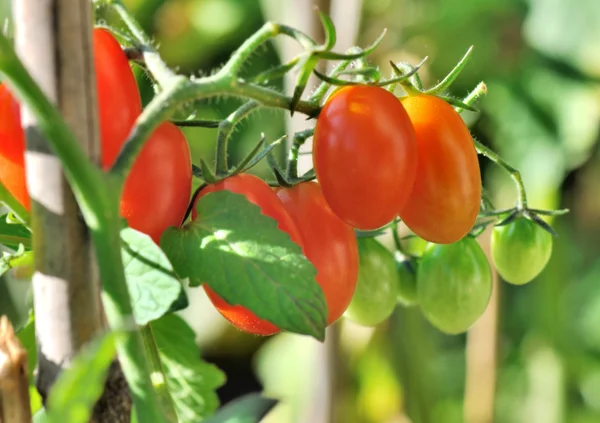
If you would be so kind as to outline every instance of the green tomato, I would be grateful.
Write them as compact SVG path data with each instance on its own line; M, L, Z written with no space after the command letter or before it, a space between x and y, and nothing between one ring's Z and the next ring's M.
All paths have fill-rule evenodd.
M534 222L524 217L521 217L506 225L495 227L492 233L491 244L491 251L493 262L501 277L507 282L517 285L521 285L531 281L540 274L547 264L551 256L552 250L552 235Z
M492 276L490 266L483 251L475 239L469 235L456 242L449 244L435 244L431 243L427 246L419 264L417 276L417 296L423 312L426 317L435 327L448 334L457 334L467 331L485 311L492 292Z
M396 264L398 275L398 291L397 302L405 306L409 306L416 305L418 302L417 298L416 277L416 263L410 260L403 258L396 259Z
M398 285L398 275L394 258L391 252L373 238L359 238L358 243L360 256L358 281L352 300L345 313L346 317L359 324L366 326L375 326L388 318L392 313L396 305Z

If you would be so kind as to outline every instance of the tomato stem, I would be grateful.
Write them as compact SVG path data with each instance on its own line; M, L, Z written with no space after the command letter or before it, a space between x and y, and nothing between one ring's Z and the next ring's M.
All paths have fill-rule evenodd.
M478 102L481 98L487 94L487 88L486 84L482 81L461 101L466 105L472 105ZM464 108L462 107L455 107L455 109L459 114Z
M157 394L159 403L169 421L175 422L178 421L174 403L167 384L166 378L153 333L152 328L150 324L145 324L140 330L146 352L149 359L149 364L151 375L152 384Z
M314 132L314 127L306 130L299 132L294 135L292 145L289 151L288 158L286 173L288 180L292 181L298 178L298 171L297 162L298 164L299 151L301 147L305 142L308 138L312 137Z
M511 166L492 150L475 139L472 138L478 153L486 157L496 164L503 168L508 173L515 183L517 190L517 209L522 210L527 209L527 202L526 191L519 171Z
M215 174L219 177L227 175L229 170L229 167L227 158L228 142L235 127L238 124L252 112L258 110L262 105L256 101L248 101L231 114L219 124L219 130L216 145L216 170Z

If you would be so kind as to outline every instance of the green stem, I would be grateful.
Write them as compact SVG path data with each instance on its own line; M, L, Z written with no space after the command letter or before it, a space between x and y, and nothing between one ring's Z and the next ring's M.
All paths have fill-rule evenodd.
M527 209L527 204L526 191L519 171L511 166L492 150L478 141L473 139L477 152L486 157L496 164L503 168L510 176L516 185L518 195L516 207L520 210Z
M217 177L226 175L229 170L227 157L228 143L234 128L239 123L252 112L260 108L261 104L256 101L248 101L236 110L220 123L219 128L216 145L216 173Z
M150 373L150 359L146 353L144 342L135 322L126 283L120 249L116 248L121 244L120 235L119 202L115 199L105 204L99 205L98 211L102 213L102 221L99 226L91 231L103 288L102 295L104 309L110 328L121 332L117 339L117 348L119 355L119 361L128 383L139 421L163 423L176 420L166 418L158 400L158 396L152 384Z
M487 94L487 85L483 82L481 82L461 101L465 104L470 106L478 102L480 98L481 98ZM464 109L456 106L455 110L459 113Z
M174 403L168 387L166 378L155 340L153 334L151 325L147 324L141 328L140 332L144 342L146 353L149 358L150 371L152 383L157 394L159 403L168 419L170 421L177 422L177 415Z
M29 228L30 214L28 210L6 189L2 183L0 183L0 201L2 202L13 212L20 222L28 228Z
M292 99L268 88L238 81L227 75L220 72L215 75L192 82L183 77L178 77L178 82L156 96L147 106L139 117L111 170L112 173L118 174L124 178L141 150L145 141L160 122L167 119L173 114L174 106L186 103L195 100L226 95L258 101L264 107L290 109ZM316 103L305 101L300 101L295 110L310 115L317 114L320 108Z
M176 74L163 62L158 53L152 46L152 41L145 33L139 24L131 15L123 3L119 0L110 0L110 5L119 15L128 27L136 39L143 45L142 52L143 58L150 72L156 81L164 88L168 87L176 78Z
M10 84L11 89L22 103L26 104L37 118L38 128L45 137L63 164L65 174L79 205L93 240L103 290L102 295L105 312L111 329L119 331L130 326L132 330L117 337L117 348L122 369L130 387L136 411L142 422L165 422L164 418L156 400L156 396L149 377L149 370L141 337L135 326L119 248L120 242L119 193L119 184L111 185L114 181L91 163L57 109L46 97L19 60L7 39L0 34L0 72L6 76Z
M314 135L314 127L297 133L294 135L292 145L289 152L286 173L288 180L292 181L298 178L298 169L297 162L298 164L299 151L301 147L305 142L309 138Z

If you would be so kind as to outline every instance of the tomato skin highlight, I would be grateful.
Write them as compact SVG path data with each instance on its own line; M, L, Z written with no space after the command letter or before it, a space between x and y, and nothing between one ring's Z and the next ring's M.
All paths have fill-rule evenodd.
M466 236L457 242L450 244L429 244L426 249L420 261L417 276L417 291L418 301L425 316L438 329L449 334L458 334L466 331L476 322L486 309L492 292L492 276L489 264L483 251L475 239L470 236Z
M190 152L188 143L180 129L169 122L162 122L151 135L139 154L125 182L120 204L120 213L128 222L130 227L147 234L158 244L163 233L168 227L173 226L179 227L188 208L192 187L192 168Z
M506 225L494 227L491 240L491 251L494 264L500 275L506 282L517 285L522 285L531 281L540 274L547 264L551 257L553 240L551 234L527 218L521 217Z
M192 210L192 220L197 218L196 205L200 198L209 193L225 190L246 196L247 200L261 208L262 213L278 221L278 228L287 233L294 242L302 247L303 243L300 232L290 215L288 214L280 200L268 184L256 176L249 174L238 174L207 186L200 191L194 202ZM258 317L250 310L240 305L230 305L208 286L205 282L203 286L209 298L217 310L232 324L239 329L257 335L273 335L281 330L275 325Z
M357 243L353 228L337 217L329 207L322 193L320 185L315 182L303 182L291 188L275 188L276 192L290 216L296 224L302 238L305 254L317 270L316 280L323 290L328 308L328 325L332 324L344 313L351 301L357 284L359 259Z
M446 244L455 242L464 237L473 227L480 208L481 189L481 178L477 155L469 130L458 113L446 102L438 97L426 95L417 95L404 98L402 102L410 118L414 128L418 145L417 176L405 208L399 210L399 215L406 225L418 236L428 241L440 244Z
M24 164L25 136L20 123L20 107L16 100L9 91L5 84L0 84L0 181L11 194L28 210L30 210L30 200L27 190Z
M356 85L341 88L332 94L323 107L317 120L313 140L313 165L324 196L332 211L344 221L353 227L364 230L377 229L393 220L406 203L416 176L417 148L414 131L408 115L396 97L383 88L371 86Z
M343 315L349 319L363 326L376 326L388 318L394 310L397 302L398 288L400 283L395 261L391 252L373 238L358 238L359 254L359 269L357 285L350 304Z

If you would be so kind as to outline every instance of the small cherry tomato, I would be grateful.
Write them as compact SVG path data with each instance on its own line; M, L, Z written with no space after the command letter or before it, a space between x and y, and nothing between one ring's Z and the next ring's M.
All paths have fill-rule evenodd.
M181 130L169 122L162 122L151 135L139 154L125 182L121 198L120 209L121 216L127 220L130 227L147 234L158 244L163 233L170 226L179 226L182 222L188 207L192 188L192 167L189 146Z
M192 210L192 219L197 218L196 204L201 197L209 193L225 190L243 195L252 203L261 208L262 213L278 221L278 228L288 234L293 241L302 247L303 245L301 234L292 218L287 212L280 200L268 184L252 174L238 174L201 189L195 201ZM266 320L258 318L252 311L240 305L231 305L215 293L207 284L202 284L209 298L218 311L232 324L239 329L257 335L271 335L279 332L279 328Z
M480 209L481 187L481 178L477 155L469 130L458 113L445 100L429 95L417 95L404 98L402 102L409 116L415 131L418 148L416 179L406 206L398 211L402 220L416 235L428 241L443 244L455 242L465 236L472 228Z
M551 256L552 250L552 235L537 224L523 216L506 225L494 227L491 242L491 250L493 262L501 277L507 282L517 285L521 285L531 281L540 274L547 264Z
M420 260L417 276L417 293L419 303L426 318L436 327L445 333L454 334L465 332L476 322L486 309L492 290L492 278L490 266L482 249L474 238L467 236L452 244L429 244Z
M393 254L373 238L358 238L359 256L359 270L356 288L350 304L343 315L356 323L366 326L376 326L388 318L395 309L399 283L397 270Z
M417 162L417 148L414 131L408 116L402 105L394 95L381 87L359 85L340 88L327 100L318 117L313 138L313 160L314 168L325 198L332 211L349 225L362 230L371 230L383 226L393 220L406 203L415 179Z
M323 196L319 184L314 182L304 182L289 188L277 188L276 191L285 208L295 223L301 235L305 254L317 270L316 280L323 290L328 308L328 324L335 322L344 312L350 303L356 287L358 274L358 248L355 234L353 228L337 217L329 207Z

